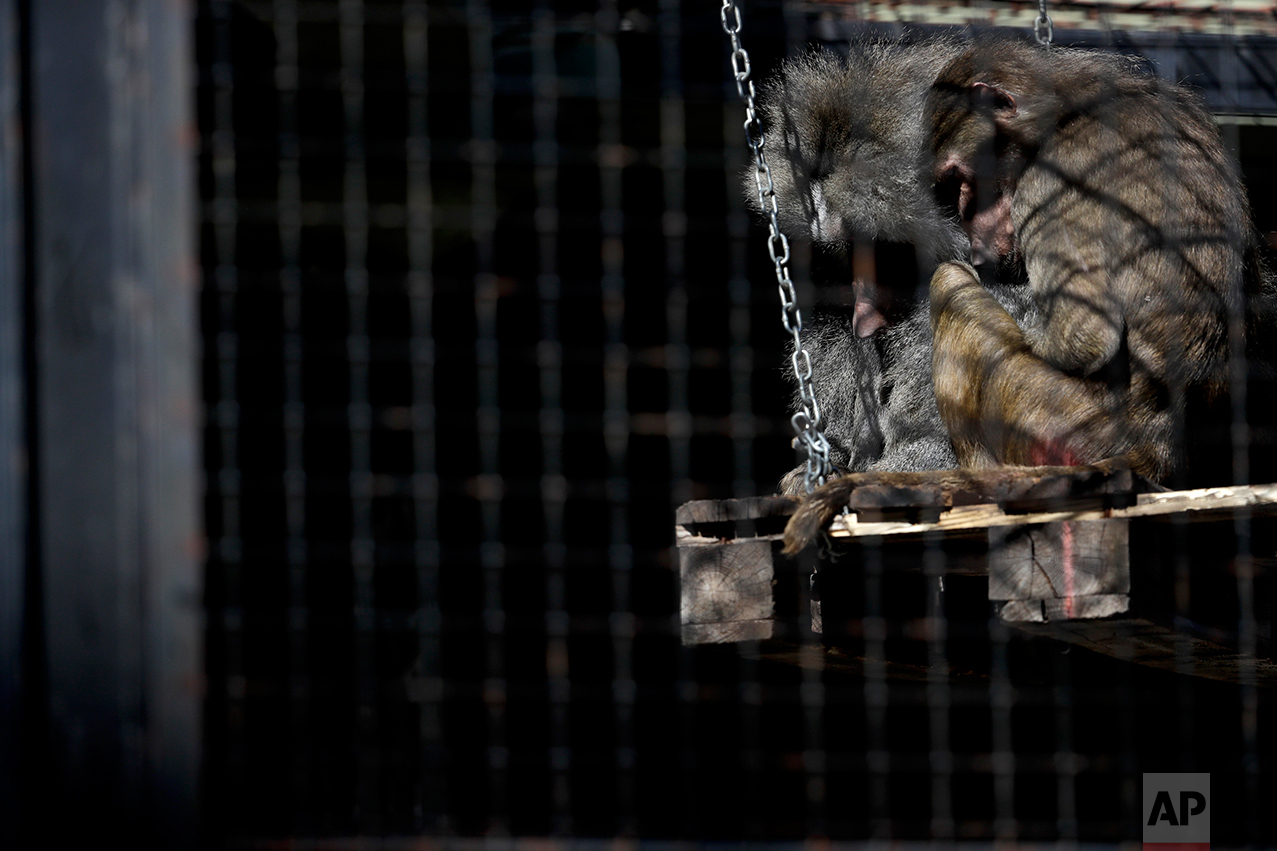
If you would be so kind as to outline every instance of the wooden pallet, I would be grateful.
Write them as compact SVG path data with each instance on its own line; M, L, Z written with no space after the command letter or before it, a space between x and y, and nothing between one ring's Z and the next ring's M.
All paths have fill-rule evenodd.
M1276 528L1277 484L1164 492L1123 469L1085 467L878 475L858 473L845 513L829 524L829 559L806 553L810 565L800 568L779 554L784 524L799 502L785 497L690 502L676 514L683 642L690 644L787 640L800 645L802 634L823 631L822 610L839 602L838 582L870 559L884 571L919 570L945 576L987 576L988 600L999 618L1027 634L1045 636L1141 664L1218 679L1277 685L1277 665L1271 659L1271 618L1243 636L1255 652L1245 653L1223 603L1222 626L1195 623L1178 616L1167 584L1175 581L1175 560L1189 559L1194 583L1214 581L1221 587L1268 578L1272 559L1227 551L1239 530L1252 537L1258 523ZM802 584L781 577L813 570L821 585L797 605L782 592ZM798 618L811 617L810 631L795 625ZM1183 540L1202 542L1184 550Z

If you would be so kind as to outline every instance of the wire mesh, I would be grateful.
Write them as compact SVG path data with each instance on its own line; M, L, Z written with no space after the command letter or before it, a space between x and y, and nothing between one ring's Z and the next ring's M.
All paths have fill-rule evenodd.
M1254 683L1228 684L1170 673L1024 635L990 617L982 579L948 573L948 553L928 544L905 575L884 548L868 547L837 590L836 614L854 630L848 649L828 651L812 636L788 657L761 643L682 646L672 512L685 501L766 495L794 464L787 430L791 392L765 234L745 207L741 185L748 155L716 9L706 4L383 0L203 0L197 17L208 533L205 821L209 834L238 846L264 846L281 837L436 837L491 848L513 836L675 842L925 841L1120 842L1139 836L1141 771L1211 771L1217 844L1272 843L1262 804L1276 796L1273 744L1263 731L1274 698ZM1194 76L1231 124L1262 232L1277 230L1270 116L1277 113L1272 39L1078 30L1054 11L1056 44L1078 39L1155 57L1166 77ZM813 40L836 47L855 34L897 32L897 25L848 20L848 4L746 5L744 37L758 78ZM1238 633L1250 654L1272 641L1271 590L1242 520L1224 543L1237 549ZM1185 524L1168 533L1166 568L1178 580L1167 609L1186 614L1197 598ZM828 257L796 243L794 266L804 310L838 295L802 286L827 274ZM810 563L777 577L777 599L806 600Z

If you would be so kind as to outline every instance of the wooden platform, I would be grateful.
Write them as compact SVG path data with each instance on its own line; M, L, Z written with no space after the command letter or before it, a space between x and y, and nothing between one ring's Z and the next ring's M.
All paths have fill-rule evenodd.
M1277 484L1165 492L1122 469L1086 467L1001 470L986 474L962 471L856 476L844 513L830 524L824 553L805 552L802 566L779 554L784 525L799 503L787 497L692 502L680 507L676 515L683 639L686 644L765 641L794 648L818 639L835 652L829 662L855 668L856 623L871 615L858 609L866 577L912 572L933 577L942 589L945 577L983 577L987 582L987 607L972 618L998 617L1025 634L1053 639L1144 665L1226 681L1277 685L1277 664L1272 659L1271 571L1277 539ZM793 650L792 658L811 658L808 651ZM1242 600L1248 600L1250 618L1243 619ZM838 630L825 628L831 611Z

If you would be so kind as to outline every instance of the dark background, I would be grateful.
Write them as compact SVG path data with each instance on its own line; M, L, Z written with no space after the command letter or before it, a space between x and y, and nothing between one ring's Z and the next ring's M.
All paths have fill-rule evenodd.
M1138 837L1141 771L1211 771L1215 844L1277 841L1266 804L1277 798L1272 694L1148 669L1015 635L988 620L982 585L946 588L949 639L929 646L958 671L949 679L912 681L752 660L749 647L681 647L672 510L685 500L765 494L792 464L780 313L760 225L744 212L739 177L747 157L716 4L228 2L202 1L197 24L201 297L208 538L203 820L208 839L364 835L626 837L693 840L912 839L1132 840ZM1230 112L1273 113L1273 41L1110 32L1057 34L1057 39L1151 54ZM742 37L760 79L788 52L853 32L796 3L746 5ZM1261 231L1277 230L1273 127L1225 125L1241 156ZM920 578L878 585L889 618L912 618L928 593ZM798 247L795 273L806 305L808 257Z

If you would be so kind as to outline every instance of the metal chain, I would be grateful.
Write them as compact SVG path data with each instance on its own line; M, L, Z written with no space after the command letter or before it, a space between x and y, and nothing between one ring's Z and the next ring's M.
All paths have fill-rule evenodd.
M1052 21L1046 10L1046 0L1039 0L1039 14L1034 24L1034 35L1038 43L1044 46L1049 46L1053 38L1053 26Z
M810 357L801 342L802 321L788 267L790 253L787 239L779 229L777 199L764 149L765 139L761 122L756 113L754 84L750 79L751 69L748 55L740 43L741 16L735 0L723 0L721 15L723 28L730 39L732 48L731 63L738 94L745 107L746 119L743 125L747 142L755 158L755 178L760 208L767 217L769 229L768 252L773 262L782 304L782 324L793 340L791 363L798 385L801 409L790 418L795 433L806 454L805 490L809 493L817 486L825 483L833 473L829 444L821 429L821 412L815 395Z

